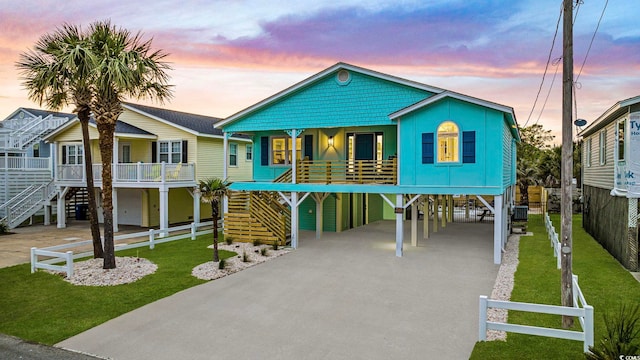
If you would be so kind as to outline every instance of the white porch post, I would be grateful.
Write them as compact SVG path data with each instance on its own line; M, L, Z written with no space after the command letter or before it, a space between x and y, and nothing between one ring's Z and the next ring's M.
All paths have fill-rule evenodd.
M56 140L54 143L50 144L50 155L53 159L53 177L55 181L58 181L58 170L57 172L58 156L57 152L58 150L58 143ZM62 161L59 161L60 164L62 164Z
M404 213L403 204L403 194L396 194L396 205L395 209L396 217L396 257L402 257L403 253L403 211Z
M168 194L169 190L166 186L162 186L159 190L160 204L160 230L165 230L160 234L161 238L167 235L166 230L168 227L168 213L169 209L168 204Z
M413 201L411 205L411 242L412 246L416 247L417 245L417 234L418 216L418 212L417 201Z
M49 203L44 206L44 225L46 226L51 224L51 207L50 203Z
M296 250L298 246L298 192L291 192L291 246Z
M296 130L297 129L292 129L291 133L292 143L292 160L291 158L292 164L292 183L296 185L297 179L296 177L297 173L297 138L298 134Z
M112 174L113 182L117 182L118 176L118 168L117 164L120 162L118 161L119 155L118 149L119 147L118 138L114 136L113 147L113 161ZM116 215L114 213L114 218L115 220ZM114 226L115 226L116 222L114 220ZM115 227L114 229L116 232ZM164 177L163 180L164 182Z
M423 219L423 239L428 239L429 237L429 197L430 196L426 195L423 198L424 202L423 203L423 214L424 212Z
M66 200L65 198L66 192L61 188L58 189L57 202L57 228L65 228L66 226Z
M228 140L229 136L229 133L223 131L223 180L228 180L228 150L229 144ZM228 196L225 195L223 198L223 219L225 213L228 213ZM195 205L194 208L195 210Z
M494 197L494 257L494 264L500 264L501 262L503 238L504 237L503 224L503 195L498 195Z
M201 199L200 192L198 191L193 191L193 194L192 192L194 202L193 204L194 212L193 217L193 221L196 225L200 223L200 213Z
M118 189L116 188L112 188L112 195L113 215L113 229L114 233L119 231L118 224Z

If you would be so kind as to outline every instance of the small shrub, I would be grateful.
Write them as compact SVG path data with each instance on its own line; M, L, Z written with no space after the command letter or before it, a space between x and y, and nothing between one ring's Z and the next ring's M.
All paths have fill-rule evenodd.
M261 241L259 239L255 239L254 241L253 239L253 244L254 246L258 246L261 245Z
M4 234L8 233L8 225L3 221L1 222L0 223L0 234Z
M233 241L233 237L231 236L225 236L225 241L227 245L232 245Z
M260 254L263 256L268 256L268 249L265 247L263 247L262 249L261 247Z
M272 246L273 250L278 250L278 245L277 241L275 242L274 242Z
M613 316L607 311L603 315L606 331L606 335L597 343L593 347L589 347L590 352L584 354L587 360L619 359L624 355L634 355L640 353L640 304L631 305L623 304Z
M242 261L246 263L246 262L250 262L251 261L249 257L249 254L245 251L243 252Z
M220 259L220 260L218 264L218 269L223 270L226 266L226 260L224 259Z

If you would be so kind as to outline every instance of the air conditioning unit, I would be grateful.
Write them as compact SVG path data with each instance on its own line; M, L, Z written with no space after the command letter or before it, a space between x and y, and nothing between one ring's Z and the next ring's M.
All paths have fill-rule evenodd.
M512 220L515 221L528 221L528 206L514 206L514 211L512 215Z

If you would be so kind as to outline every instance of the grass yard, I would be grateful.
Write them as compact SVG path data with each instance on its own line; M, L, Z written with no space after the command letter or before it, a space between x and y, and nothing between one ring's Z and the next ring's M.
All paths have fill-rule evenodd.
M640 284L605 250L588 234L584 230L581 225L581 214L573 217L573 273L577 275L587 302L594 307L595 335L596 345L605 332L602 315L605 310L616 311L621 303L635 304L640 298ZM560 270L556 268L556 261L545 230L542 215L530 215L528 230L535 234L531 237L520 237L520 262L515 275L515 284L511 299L513 301L560 305ZM470 359L584 359L582 342L508 333L506 342L497 341L477 343ZM509 311L509 323L561 328L561 316ZM558 233L560 229L560 217L556 215L550 217ZM575 319L575 329L580 329L579 322Z
M156 245L155 249L142 248L118 251L117 256L137 256L148 259L158 265L158 271L134 283L108 287L75 286L66 282L59 276L53 275L41 270L34 274L30 274L30 263L0 269L0 283L2 287L2 294L0 298L0 332L27 340L52 345L125 313L183 290L207 282L191 276L192 267L212 259L212 250L206 247L212 243L212 234L204 234L195 240L185 239ZM220 258L229 258L236 253L220 250Z

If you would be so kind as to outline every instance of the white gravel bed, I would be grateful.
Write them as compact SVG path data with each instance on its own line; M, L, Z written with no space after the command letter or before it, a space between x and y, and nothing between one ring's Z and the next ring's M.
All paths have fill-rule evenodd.
M506 245L505 252L503 255L502 262L490 298L494 300L510 300L511 293L514 285L514 274L517 268L519 261L518 255L519 253L519 245L520 235L512 235ZM508 311L504 309L499 309L489 308L487 312L488 321L507 323ZM506 341L507 332L494 330L487 330L487 341L493 341L495 340Z
M116 257L116 269L103 269L103 259L99 258L74 263L74 273L72 277L65 278L66 281L75 285L90 286L110 286L131 283L136 281L148 275L155 273L157 269L157 265L145 258L129 257Z
M255 246L250 243L237 242L230 245L223 243L218 244L219 250L225 250L235 252L239 255L226 259L226 265L224 269L218 269L219 263L211 261L201 264L193 268L192 273L193 276L203 280L212 280L234 273L261 263L290 252L290 248L285 248L281 247L277 250L273 250L271 245L263 245ZM249 261L243 262L243 255L246 251ZM261 248L266 248L267 252L266 256L261 255ZM212 249L213 245L210 245L208 248Z

